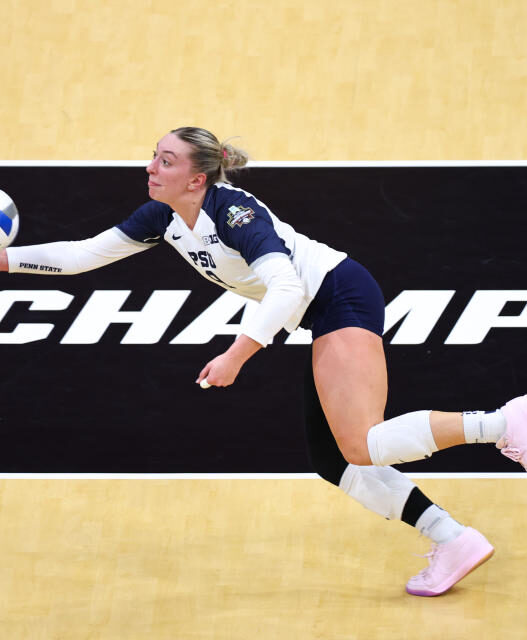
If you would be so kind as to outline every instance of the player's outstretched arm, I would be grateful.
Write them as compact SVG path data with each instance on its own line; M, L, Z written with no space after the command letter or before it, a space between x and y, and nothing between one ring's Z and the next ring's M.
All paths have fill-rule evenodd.
M91 238L80 241L63 241L30 246L10 247L0 253L0 270L15 273L54 275L72 275L99 268L126 257L143 251L155 245L149 244L141 244L128 239L116 229L111 228Z

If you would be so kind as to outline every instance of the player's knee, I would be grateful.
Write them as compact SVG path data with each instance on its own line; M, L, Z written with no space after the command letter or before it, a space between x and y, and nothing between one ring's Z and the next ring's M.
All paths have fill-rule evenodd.
M366 419L356 423L346 430L346 435L338 440L338 445L344 457L348 463L361 466L372 465L371 458L369 452L367 435L372 426L377 425L377 421L370 419ZM381 417L378 422L382 421Z
M355 449L350 449L345 452L344 456L347 462L350 464L358 466L365 466L372 465L372 462L367 450L368 449L363 450Z
M371 459L369 455L366 436L365 435L358 438L353 438L347 439L339 444L342 454L348 463L359 466L370 465L372 464Z

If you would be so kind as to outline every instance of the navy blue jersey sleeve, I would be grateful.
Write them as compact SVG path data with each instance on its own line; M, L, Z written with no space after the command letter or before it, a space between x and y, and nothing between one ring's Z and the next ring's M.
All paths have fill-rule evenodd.
M149 244L154 244L158 243L162 240L167 227L171 220L172 210L168 205L155 201L151 201L144 204L136 210L124 221L115 226L122 232L134 241Z
M289 256L290 252L282 238L277 234L271 217L267 208L258 202L255 197L239 190L221 189L222 193L217 195L215 204L216 216L216 224L219 237L226 245L238 251L249 265L266 254L279 252Z

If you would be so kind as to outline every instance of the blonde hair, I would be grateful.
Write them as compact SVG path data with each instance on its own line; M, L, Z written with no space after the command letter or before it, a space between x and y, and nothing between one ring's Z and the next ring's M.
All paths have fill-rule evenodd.
M228 144L228 140L220 143L216 136L206 129L195 127L181 127L170 132L193 147L190 158L195 170L207 174L206 186L208 187L217 182L225 182L231 184L224 172L244 167L249 159L248 152Z

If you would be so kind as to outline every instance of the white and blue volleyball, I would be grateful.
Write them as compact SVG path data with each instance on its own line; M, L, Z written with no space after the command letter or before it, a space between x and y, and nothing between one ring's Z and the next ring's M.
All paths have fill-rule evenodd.
M18 232L19 224L19 215L15 204L8 194L0 190L0 249L5 248L12 244Z

